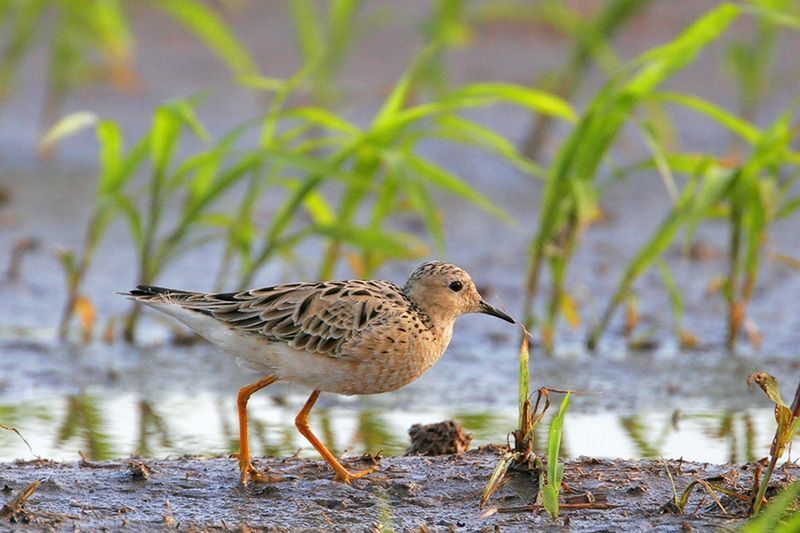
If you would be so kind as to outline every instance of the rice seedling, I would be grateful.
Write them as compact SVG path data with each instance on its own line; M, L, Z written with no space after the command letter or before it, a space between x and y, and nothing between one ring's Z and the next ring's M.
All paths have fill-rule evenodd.
M514 447L502 456L492 473L483 491L480 503L481 509L502 485L507 471L512 467L519 470L537 472L538 484L543 506L554 519L558 517L558 498L564 466L558 462L561 445L564 420L572 391L543 388L538 389L536 402L532 407L530 392L530 356L527 334L522 340L520 349L518 413L518 427L513 431ZM543 485L541 473L543 464L534 451L534 433L550 406L550 392L565 394L558 412L551 423L547 447L548 455L547 479Z
M66 276L67 294L59 327L59 336L63 341L67 338L71 321L82 298L89 298L82 293L83 282L97 249L111 222L123 207L120 202L120 195L131 179L147 154L148 137L146 136L126 152L124 145L124 136L118 124L109 120L101 120L91 113L77 113L66 117L54 126L43 139L42 146L46 149L64 137L73 134L86 127L94 126L99 145L99 168L97 186L95 193L95 205L86 228L82 250L76 255L75 251L65 250L60 255L60 260Z
M531 243L525 302L525 326L532 326L535 320L533 305L545 265L549 267L551 288L544 320L539 329L547 352L552 353L556 323L564 304L569 298L565 285L567 271L572 257L584 231L596 215L599 192L594 183L603 162L607 157L614 141L634 110L653 95L662 83L693 61L697 54L722 34L741 12L741 8L724 2L696 21L671 42L646 52L630 63L605 86L594 99L564 144L551 167L544 192L538 232Z
M369 192L373 190L375 199L367 225L372 231L381 230L388 216L407 203L422 216L439 249L443 248L443 231L440 217L428 187L433 186L461 197L497 216L508 219L506 214L455 174L417 152L419 145L426 140L448 141L476 146L501 156L525 172L536 173L539 167L519 155L508 140L458 114L471 108L501 103L512 104L569 120L575 118L571 109L564 101L546 93L504 83L477 83L458 88L433 101L412 106L406 104L418 66L425 63L425 52L397 84L368 128L354 133L329 159L335 166L350 169L350 175L336 214L337 221L345 227L352 225ZM341 254L341 239L333 234L318 275L323 279L330 277ZM360 274L369 275L385 260L385 254L368 252L360 257Z
M775 59L775 50L785 26L777 22L773 17L761 16L757 17L753 35L747 40L738 37L728 44L726 52L729 67L735 79L738 92L738 115L749 121L755 121L759 107L763 102L770 90L769 76ZM796 18L800 15L800 5L794 0L749 0L750 4L757 9L764 9ZM741 141L737 137L733 141Z
M329 243L318 278L330 278L346 245L360 252L346 256L359 275L370 275L385 259L418 256L424 246L415 236L386 227L385 222L396 213L409 210L422 215L440 250L444 240L440 217L428 187L432 186L462 197L503 218L506 214L459 177L416 152L418 144L427 138L473 144L502 156L525 171L534 172L537 166L519 155L507 140L456 113L473 107L508 102L570 119L574 116L568 104L545 93L506 84L474 84L456 90L435 101L415 106L404 105L415 70L403 77L369 128L362 129L319 107L288 108L286 102L316 66L309 65L288 81L251 77L245 80L249 85L268 89L273 96L268 114L261 122L261 139L256 149L240 150L239 139L259 123L250 120L234 128L218 142L212 141L194 112L198 98L161 104L154 114L151 130L126 154L118 125L86 114L68 116L45 137L45 146L88 126L96 125L101 153L96 207L80 258L67 252L61 261L67 273L69 294L61 329L63 338L80 297L80 285L109 223L118 215L126 220L138 259L138 284L152 284L170 263L194 246L225 234L226 246L217 286L223 285L238 258L238 287L248 286L257 270L277 255L290 253L301 241L315 236ZM279 187L289 194L266 228L261 229L254 220L254 208L268 187ZM205 143L205 149L183 159L178 149L185 129ZM246 191L234 212L218 208L222 199L242 183ZM138 316L138 307L127 316L123 337L132 341ZM340 206L335 209L327 195L334 194L322 185L342 186ZM150 176L141 190L132 185L132 176L147 169ZM175 221L165 219L164 213L175 206L182 197ZM302 212L310 217L310 224L297 219ZM200 232L200 226L218 230Z
M610 44L615 35L635 16L648 6L651 0L615 0L605 3L599 8L599 12L584 18L572 7L566 3L556 0L548 0L537 6L544 21L566 34L575 42L566 62L559 70L545 75L542 87L567 100L571 100L578 92L589 69L596 64L611 73L620 67L619 61ZM522 151L530 158L537 159L542 144L547 138L553 125L552 117L543 115L536 118L532 127L524 142Z
M587 345L594 349L616 310L628 298L637 279L654 265L658 267L670 295L676 324L676 334L684 346L692 344L693 336L683 328L681 322L683 311L682 297L669 269L662 257L684 230L686 250L700 224L723 214L728 218L731 232L728 252L729 270L723 289L729 307L727 342L729 349L734 348L746 316L746 307L755 289L763 250L771 224L794 214L800 206L793 186L800 177L797 167L798 154L791 149L799 131L793 126L791 114L784 114L774 124L762 130L710 103L693 96L665 93L655 97L683 105L714 118L752 146L752 154L743 162L733 165L725 158L711 154L681 153L663 154L663 160L670 172L688 176L684 187L661 224L627 266L610 301L587 339Z
M760 533L766 531L777 533L792 533L800 530L800 515L797 511L797 499L800 495L800 481L796 481L774 497L767 508L757 516L753 517L741 527L740 533Z
M415 257L424 251L424 244L410 234L390 229L387 224L392 215L409 210L421 216L439 251L444 247L442 220L431 194L432 187L461 197L498 216L508 218L503 212L461 178L433 161L420 155L418 149L423 142L444 141L474 145L504 158L525 172L537 172L537 166L520 155L510 142L459 113L475 107L506 103L553 114L568 120L574 117L571 108L561 100L544 93L509 84L493 83L472 84L452 91L430 102L409 106L407 100L420 68L434 50L431 46L420 56L396 85L371 123L363 129L318 106L276 110L265 122L262 148L274 162L302 163L300 174L283 182L291 192L283 207L276 213L261 243L252 252L252 259L240 278L241 287L250 282L256 269L277 252L277 244L292 241L299 234L290 232L291 222L299 209L304 208L313 222L303 230L324 237L329 243L316 277L330 279L341 259L347 258L358 275L369 276L388 258ZM275 136L275 121L300 121L300 126L290 129L291 135ZM334 206L322 192L322 184L340 186L338 206ZM304 124L317 128L313 136L305 137ZM361 253L346 253L346 245L353 247Z
M155 113L152 128L126 154L122 132L118 124L83 113L68 116L53 128L43 140L43 145L47 146L88 126L95 126L100 146L98 186L94 211L90 219L80 257L68 250L61 255L61 261L67 277L68 297L65 305L59 330L62 339L67 337L69 324L80 303L87 300L81 293L81 287L96 250L112 221L118 216L124 216L129 224L131 237L138 250L140 282L151 282L170 260L174 258L193 224L203 215L206 207L237 180L239 175L247 170L237 166L216 176L221 161L221 154L227 146L224 141L221 148L187 162L170 173L170 168L182 126L189 126L200 138L208 137L195 115L192 102L183 100L161 106ZM164 235L161 226L163 212L169 200L193 171L195 176L188 183L187 197L181 217L170 234ZM132 178L141 171L149 157L152 167L151 180L147 183L149 204L145 209L138 209L136 199L137 193L131 190ZM129 316L126 328L126 338L132 339L136 316L135 312Z
M565 417L570 398L570 392L566 392L558 412L551 423L548 444L548 454L547 477L546 483L541 488L542 502L545 509L554 520L558 518L559 510L559 506L558 497L560 492L563 475L564 467L563 463L559 463L559 454L561 446L562 434Z
M754 490L755 494L752 504L752 516L758 515L764 500L771 476L778 461L794 438L800 429L800 381L798 384L792 404L788 406L782 399L777 379L765 372L758 372L750 375L747 379L748 384L756 383L775 405L775 417L777 426L774 438L770 448L770 459L766 471L761 479L756 478Z
M0 44L0 55L3 67L0 71L0 102L16 87L19 69L37 46L39 40L46 40L49 50L45 109L42 123L48 126L54 123L67 96L78 87L97 82L110 82L121 90L129 92L137 90L140 85L133 63L135 39L124 2L117 0L5 0L0 5L0 24L10 29L9 37ZM145 3L168 14L197 37L203 44L223 59L232 71L238 74L253 74L258 71L255 62L215 9L202 2L190 0L160 0Z
M362 0L333 0L326 3L325 8L312 0L291 0L288 4L295 31L298 49L302 57L304 65L315 65L309 77L315 102L320 105L326 105L332 103L336 76L343 65L348 52L359 33L358 19L363 2Z
M416 79L419 86L429 89L435 95L440 96L446 93L450 88L450 83L448 77L446 57L449 50L467 45L471 38L473 30L469 3L464 0L436 0L433 4L430 15L423 25L423 34L426 44L436 47L428 55L425 62L419 65Z

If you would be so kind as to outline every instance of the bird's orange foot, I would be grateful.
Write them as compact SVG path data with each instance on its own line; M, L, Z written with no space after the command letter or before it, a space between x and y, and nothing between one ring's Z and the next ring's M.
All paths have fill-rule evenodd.
M259 472L249 461L243 465L240 464L240 478L242 486L247 486L249 482L264 483L273 483L287 480L284 477L270 474L266 471Z
M378 465L373 466L361 471L353 473L350 472L345 469L340 470L342 471L337 470L334 480L336 481L343 482L347 484L351 484L352 480L359 479L372 473L380 469Z

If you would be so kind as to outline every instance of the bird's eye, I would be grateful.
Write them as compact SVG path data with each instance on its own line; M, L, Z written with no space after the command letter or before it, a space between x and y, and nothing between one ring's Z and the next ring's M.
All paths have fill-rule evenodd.
M454 281L450 283L449 287L452 291L456 292L460 291L463 287L463 286L462 282L458 281Z

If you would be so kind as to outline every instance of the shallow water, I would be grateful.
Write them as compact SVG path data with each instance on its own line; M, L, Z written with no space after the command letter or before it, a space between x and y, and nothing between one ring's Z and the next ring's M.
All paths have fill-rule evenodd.
M26 402L0 405L0 418L19 428L32 450L16 434L0 431L0 461L40 457L68 461L83 458L97 460L131 456L163 458L185 455L226 455L238 451L238 430L234 396L199 392L191 395L167 394L157 398L147 398L134 394L91 393L42 397ZM562 454L569 458L584 456L616 458L674 458L715 463L751 461L767 454L774 431L771 409L763 408L721 413L648 411L630 415L614 413L569 413L562 442ZM467 411L439 406L426 410L396 410L355 405L318 408L311 413L312 428L336 454L384 451L385 455L403 454L408 445L407 429L414 423L431 423L453 418L473 435L473 446L503 442L517 421L514 409L486 411ZM293 419L303 402L303 397L293 395L279 401L264 395L255 397L250 401L251 441L254 455L289 456L298 451L304 456L314 456L313 449L295 429ZM537 434L537 449L544 452L549 421L547 417Z
M82 453L86 458L103 459L136 455L158 458L187 454L226 455L239 449L235 401L237 389L257 378L204 341L185 348L159 342L143 346L93 344L89 346L0 339L0 421L17 428L30 444L32 452L16 434L0 430L0 461L41 457L73 461ZM782 377L796 371L784 358L756 362L749 358L717 357L707 353L679 355L625 354L616 359L605 356L579 356L544 359L533 349L532 385L577 389L568 413L563 443L564 456L627 457L663 457L712 462L745 461L766 455L775 429L772 411L760 391L746 389L743 376L763 367ZM382 451L388 455L402 454L409 444L407 430L413 424L455 419L474 435L473 445L505 442L516 423L516 354L505 345L489 351L486 341L476 347L459 342L422 378L395 392L370 396L346 397L323 393L311 416L312 428L338 452ZM276 384L253 396L249 405L254 454L286 457L298 451L313 456L313 450L294 428L294 417L303 405L308 391L288 384ZM538 446L543 449L550 417L539 427ZM557 410L557 394L550 415Z

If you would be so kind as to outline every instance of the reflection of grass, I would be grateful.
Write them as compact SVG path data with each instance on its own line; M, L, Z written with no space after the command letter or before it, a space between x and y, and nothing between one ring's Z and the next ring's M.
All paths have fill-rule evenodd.
M56 447L62 447L75 438L81 439L83 443L80 451L89 459L103 460L118 456L113 447L107 432L107 425L104 421L100 400L94 396L86 395L72 395L67 398L67 409L65 417L56 434Z
M153 438L157 438L160 446L164 449L172 449L173 445L172 440L169 435L168 426L162 415L156 412L150 401L140 400L138 403L140 422L139 427L139 438L135 453L140 456L148 457L153 456L151 442Z
M217 407L219 426L182 428L181 422L194 407L185 402L131 398L129 404L113 403L115 411L111 411L106 396L71 397L45 403L35 402L0 406L0 423L18 428L34 447L36 453L46 457L54 452L35 444L44 436L55 442L56 450L62 452L77 445L89 458L108 458L134 452L144 457L155 457L165 454L225 454L238 452L239 437L230 397L221 394L213 400ZM698 446L708 443L723 445L725 450L718 460L751 461L765 453L764 443L758 446L754 415L747 411L697 414L681 414L679 421L690 423L682 432L663 414L636 415L620 418L624 439L621 444L631 446L640 457L659 457L667 440L682 445L700 429L702 435ZM353 453L382 451L387 455L403 454L408 443L407 428L397 426L395 409L377 408L364 411L321 408L312 419L326 445ZM277 410L270 410L269 417L257 408L250 410L251 440L257 455L275 457L289 456L299 448L311 452L299 436L293 423L298 405L287 406ZM477 410L444 412L441 419L453 418L474 436L473 446L506 442L506 431L517 420L510 413ZM548 413L532 431L532 451L539 456L547 453L547 432L553 413ZM0 457L13 460L20 451L18 439L11 432L0 432ZM105 422L120 419L118 408L135 414L130 423L111 435ZM562 458L573 456L567 445L566 435L562 434L560 454ZM67 406L66 413L54 415L53 406ZM592 455L592 446L579 443L583 452ZM418 420L431 419L430 413L420 412Z
M620 424L628 437L634 444L640 457L647 458L659 457L661 454L661 449L670 431L671 425L666 423L661 433L655 440L655 442L650 442L647 437L648 427L643 419L642 415L634 415L620 417Z
M387 423L386 417L387 413L370 409L366 409L358 413L358 431L354 442L360 442L363 446L364 450L373 453L383 450L390 455L396 453L402 453L405 448L405 436L401 438L390 431L391 425Z

